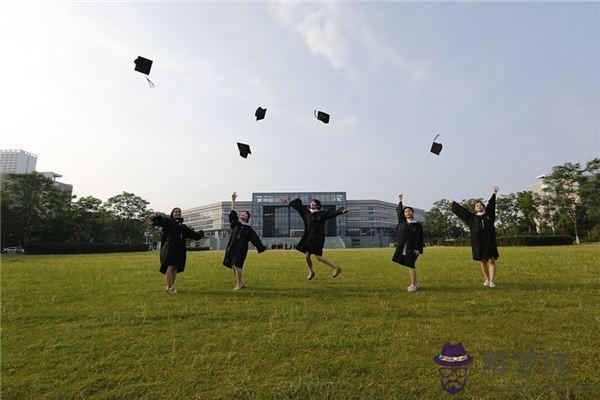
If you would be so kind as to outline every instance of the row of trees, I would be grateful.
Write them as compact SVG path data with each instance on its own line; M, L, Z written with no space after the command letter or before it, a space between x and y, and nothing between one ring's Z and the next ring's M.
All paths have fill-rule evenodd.
M542 192L525 191L499 196L496 203L497 227L499 236L508 237L523 235L572 235L578 244L583 237L589 240L600 240L600 159L595 158L582 167L579 163L568 163L553 167L552 172L542 178ZM462 239L469 233L465 226L452 212L447 199L442 199L434 203L433 209L425 213L424 234L431 241L442 241L448 239ZM479 200L487 201L487 199L465 199L459 202L469 209L473 209L474 203Z
M25 247L33 241L44 243L60 243L69 241L114 244L137 244L146 243L148 236L156 235L155 230L149 229L144 219L153 212L147 208L149 202L132 193L124 192L110 198L105 202L92 196L84 197L77 199L68 192L55 187L52 180L35 172L28 174L6 174L2 180L1 207L1 230L3 246L21 246Z

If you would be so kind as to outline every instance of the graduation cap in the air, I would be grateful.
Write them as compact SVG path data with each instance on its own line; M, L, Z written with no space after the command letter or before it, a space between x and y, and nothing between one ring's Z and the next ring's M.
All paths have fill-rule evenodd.
M237 144L239 151L240 156L244 158L247 158L248 154L251 154L250 146L247 144L245 144L237 142Z
M324 112L315 110L314 114L316 118L326 124L329 123L330 117L330 115Z
M255 113L256 121L261 120L265 118L265 116L267 109L265 108L258 107Z
M441 143L438 143L434 141L439 137L439 133L433 140L433 142L430 151L435 154L438 155L439 155L442 150L443 146Z
M153 61L140 56L139 55L135 61L134 59L135 66L134 70L143 74L148 75L149 75L152 65ZM155 86L153 82L148 79L150 78L146 77L147 80L151 88Z

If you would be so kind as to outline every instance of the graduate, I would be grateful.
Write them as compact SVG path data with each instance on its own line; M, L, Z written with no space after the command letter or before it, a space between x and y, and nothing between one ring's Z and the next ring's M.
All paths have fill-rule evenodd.
M313 199L308 207L302 204L301 198L298 198L287 204L298 212L304 223L304 232L302 237L296 248L299 251L305 254L305 258L309 271L308 280L312 280L316 275L313 269L311 256L315 255L318 260L332 268L332 277L336 278L343 270L331 261L322 256L325 239L325 225L327 220L331 219L343 214L347 214L348 210L344 208L328 212L321 211L321 203L318 199ZM288 203L288 197L279 198L282 203Z
M405 289L409 292L415 292L421 288L417 280L415 265L418 256L423 253L423 231L421 223L414 219L414 210L410 207L403 207L403 193L399 195L399 204L396 211L398 216L397 237L397 243L395 252L392 259L395 262L409 268L410 285Z
M236 280L236 285L233 291L238 291L246 287L242 278L242 269L248 250L248 243L251 242L256 248L259 254L263 252L267 249L262 243L260 239L252 227L248 224L251 214L247 211L243 211L238 218L237 212L235 211L237 194L234 192L232 195L232 204L229 216L229 220L232 231L226 249L223 265L233 270Z
M469 211L453 200L448 201L452 206L452 212L456 215L469 226L471 234L471 239L472 255L473 259L481 262L484 279L483 285L492 288L496 287L494 280L495 279L496 261L499 257L496 240L495 223L495 210L496 194L499 190L499 186L492 186L492 195L486 207L482 201L477 201L474 206L475 214Z
M181 208L175 207L171 212L169 218L159 215L147 218L147 224L162 227L160 258L161 265L160 272L166 275L166 280L167 286L164 291L171 294L178 293L174 286L177 274L183 272L185 268L186 258L186 239L199 240L204 237L204 233L201 229L198 233L184 224L181 215Z

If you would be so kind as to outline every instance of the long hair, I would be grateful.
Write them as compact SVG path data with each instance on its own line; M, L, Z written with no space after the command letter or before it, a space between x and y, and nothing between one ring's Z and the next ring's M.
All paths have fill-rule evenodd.
M174 215L175 210L179 210L181 213L181 208L178 207L174 207L171 212L170 214L170 218L173 218L173 213Z
M479 204L477 203L481 204L484 209L485 209L486 205L482 202L484 201L479 200L475 202L473 206L475 207L475 205Z
M311 201L316 203L319 210L320 210L322 206L320 200L316 199L311 199L313 200Z
M241 212L244 213L244 212L248 214L248 221L249 221L251 217L251 213L249 211L245 210Z

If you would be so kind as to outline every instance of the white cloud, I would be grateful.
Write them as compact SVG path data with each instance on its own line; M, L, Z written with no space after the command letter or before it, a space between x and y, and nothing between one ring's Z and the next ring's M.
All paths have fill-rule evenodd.
M357 66L363 65L368 60L379 64L388 63L397 67L412 80L421 80L425 75L423 67L408 60L391 47L376 37L362 14L355 12L351 6L337 3L332 3L303 5L296 3L278 3L270 6L270 11L281 23L302 35L310 51L313 55L325 58L330 64L334 70L343 72L350 79L356 78L359 73Z

